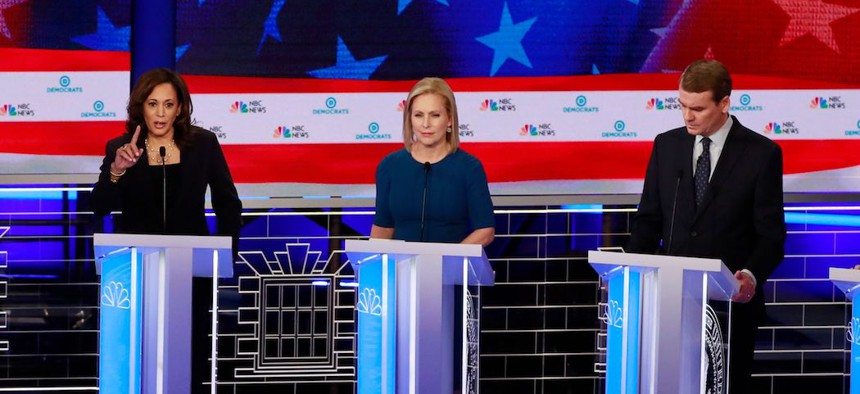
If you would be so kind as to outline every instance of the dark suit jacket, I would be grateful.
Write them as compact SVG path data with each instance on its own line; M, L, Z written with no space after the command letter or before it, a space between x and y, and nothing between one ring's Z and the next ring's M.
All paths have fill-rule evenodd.
M209 235L204 206L207 185L211 190L211 199L217 222L217 234L234 236L234 254L241 224L242 205L217 138L213 133L198 127L193 127L196 136L191 145L181 151L180 173L181 185L175 200L168 203L168 233L186 235ZM160 176L156 180L147 169L148 164L147 153L141 136L137 144L144 150L143 155L134 166L130 167L115 185L109 181L110 164L114 161L117 148L130 141L131 135L127 133L108 142L98 182L93 189L92 206L94 213L100 217L117 210L123 212L117 227L117 232L156 234L161 234L160 200L153 201L151 186L161 181Z
M782 155L780 147L772 141L744 127L733 116L733 124L713 173L701 207L696 210L693 183L693 146L696 138L683 127L660 134L656 137L647 171L639 208L632 225L628 251L647 253L659 252L682 256L720 258L732 272L745 268L750 270L756 278L759 288L757 295L761 294L760 288L783 259L786 228L784 219L782 177Z

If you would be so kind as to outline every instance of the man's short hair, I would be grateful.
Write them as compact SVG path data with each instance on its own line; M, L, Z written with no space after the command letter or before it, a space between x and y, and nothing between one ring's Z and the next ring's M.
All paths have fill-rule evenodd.
M730 74L723 64L718 61L701 59L693 62L686 68L681 77L680 82L680 88L688 92L699 93L710 91L713 93L713 98L714 102L718 103L725 97L731 95L732 85L732 80Z

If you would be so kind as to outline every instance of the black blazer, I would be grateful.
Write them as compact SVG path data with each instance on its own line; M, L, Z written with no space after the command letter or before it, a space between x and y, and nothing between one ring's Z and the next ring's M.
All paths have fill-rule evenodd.
M784 257L784 244L786 233L783 205L782 170L782 155L780 147L772 141L741 125L733 116L733 122L701 206L696 210L693 183L693 147L696 137L689 134L684 126L656 136L646 175L640 205L632 225L627 251L646 253L664 253L683 256L717 258L722 260L732 272L746 268L752 272L760 288Z
M169 202L167 233L185 235L209 235L205 214L205 197L207 186L211 189L212 206L216 215L218 235L233 236L235 253L241 222L242 205L240 201L217 137L211 132L198 127L192 127L195 137L190 145L181 151L180 173L182 186L176 195L176 201ZM144 153L135 165L129 168L116 184L110 182L110 165L114 161L117 148L130 141L132 135L127 133L108 142L99 178L92 192L92 209L99 218L117 210L123 213L117 225L117 232L156 234L161 234L160 200L153 201L149 187L161 179L154 179L147 167L148 163L147 153L141 137L137 143Z

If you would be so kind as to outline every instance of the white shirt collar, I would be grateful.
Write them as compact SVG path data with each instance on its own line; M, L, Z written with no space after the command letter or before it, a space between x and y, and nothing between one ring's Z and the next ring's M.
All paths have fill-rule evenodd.
M724 123L716 132L709 137L712 142L712 148L715 144L718 147L723 147L727 138L729 131L733 124L732 116L728 116L727 120ZM696 146L700 143L703 137L700 135L696 135Z

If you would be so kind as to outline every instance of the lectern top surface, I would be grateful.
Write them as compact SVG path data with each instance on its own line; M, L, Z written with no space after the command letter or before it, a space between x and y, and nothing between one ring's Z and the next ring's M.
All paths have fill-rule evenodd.
M129 252L135 248L140 252L147 254L160 251L167 251L170 264L192 263L193 276L202 277L233 277L233 267L232 238L228 236L196 236L174 235L124 234L115 234L95 233L94 238L94 250L97 274L101 275L101 263L106 257ZM144 258L144 263L155 260Z
M232 249L232 239L228 236L200 236L178 235L124 234L120 233L96 233L94 236L94 246L140 247L175 247L198 248L221 249Z
M844 292L850 300L860 289L860 270L854 269L849 269L830 267L829 270L829 278L834 284L837 287Z
M397 240L371 239L367 240L346 240L346 250L354 252L378 253L407 255L433 255L450 256L473 257L480 257L485 256L482 245L472 244L457 244L441 243L419 242L409 242Z

